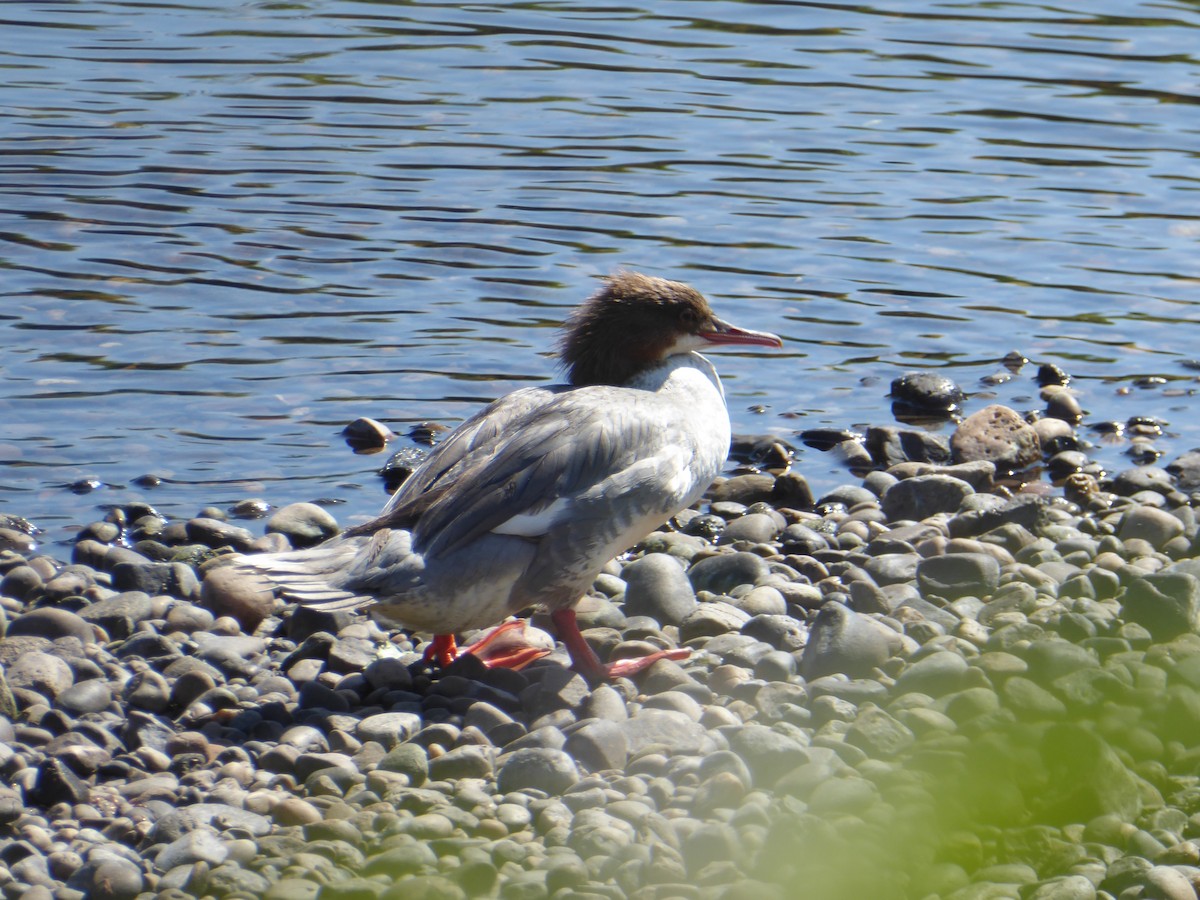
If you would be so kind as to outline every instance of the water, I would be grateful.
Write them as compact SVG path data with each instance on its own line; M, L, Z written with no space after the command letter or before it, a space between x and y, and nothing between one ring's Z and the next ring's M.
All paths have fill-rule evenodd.
M997 388L983 382L1010 349L1070 371L1091 423L1143 414L1167 420L1163 462L1200 443L1196 393L1199 165L1197 2L1097 2L1084 10L1035 3L899 2L875 7L826 3L655 2L641 7L560 2L488 4L349 2L184 4L95 1L7 4L0 11L0 59L6 84L0 121L0 511L31 517L59 540L112 504L142 497L172 516L261 494L276 503L329 498L343 523L371 514L384 500L376 457L352 455L338 433L354 417L374 416L401 432L422 420L452 424L495 395L553 378L553 327L608 271L624 266L692 282L732 321L784 335L783 352L719 355L736 431L792 438L797 429L889 423L888 382L906 370L942 370L973 394L968 412L995 398L1022 410L1040 407L1031 365ZM796 463L818 492L855 479L830 456L802 446ZM1096 448L1108 468L1130 466L1119 443ZM79 494L69 487L89 477L104 486ZM164 479L156 489L134 483L147 472Z

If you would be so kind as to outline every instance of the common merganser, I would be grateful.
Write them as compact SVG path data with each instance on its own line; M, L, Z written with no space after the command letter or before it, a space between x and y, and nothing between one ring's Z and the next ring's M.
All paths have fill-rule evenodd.
M684 284L632 272L618 272L568 319L559 350L569 383L520 389L492 402L453 431L402 484L377 517L311 549L243 557L241 567L267 575L288 599L321 611L351 609L373 604L372 615L388 624L435 634L425 657L443 666L458 655L454 633L490 626L528 607L547 608L577 670L591 680L634 674L662 658L685 659L687 650L671 650L603 665L579 631L573 607L607 562L700 498L726 462L732 432L721 383L712 364L696 350L721 345L783 346L777 335L738 328L717 318L702 294ZM519 649L499 662L515 665L548 652L534 648ZM474 647L481 653L490 644L506 644L489 636Z

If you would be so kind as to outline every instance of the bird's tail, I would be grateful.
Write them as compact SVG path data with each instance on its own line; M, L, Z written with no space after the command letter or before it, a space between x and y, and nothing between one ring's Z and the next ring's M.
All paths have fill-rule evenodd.
M366 541L352 539L332 541L313 548L275 553L243 555L235 564L240 570L266 579L287 599L312 609L329 612L357 609L373 602L373 598L346 589L339 585Z

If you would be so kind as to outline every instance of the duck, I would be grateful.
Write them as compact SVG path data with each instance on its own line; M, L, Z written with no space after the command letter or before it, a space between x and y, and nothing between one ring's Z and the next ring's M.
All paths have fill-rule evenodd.
M519 389L484 406L443 439L392 495L378 516L308 549L245 555L236 564L268 582L285 599L314 610L333 611L364 608L381 624L433 634L424 656L431 665L446 666L467 651L491 664L518 668L550 651L525 637L527 620L510 618L529 609L545 610L576 671L592 682L638 674L661 659L685 659L689 651L678 648L603 664L580 631L574 607L609 562L700 499L726 464L732 430L722 385L714 365L699 351L727 347L783 347L778 335L741 328L717 317L702 293L684 283L622 269L611 276L565 322L557 349L565 383ZM455 635L498 625L481 640L460 650Z

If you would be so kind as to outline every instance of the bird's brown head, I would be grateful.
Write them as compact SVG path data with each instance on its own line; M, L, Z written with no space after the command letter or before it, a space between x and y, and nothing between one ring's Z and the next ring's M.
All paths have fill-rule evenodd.
M572 385L606 384L621 385L672 355L721 344L751 344L780 347L783 343L773 334L740 329L717 318L703 295L686 284L624 270L607 278L601 288L566 321L559 353Z

